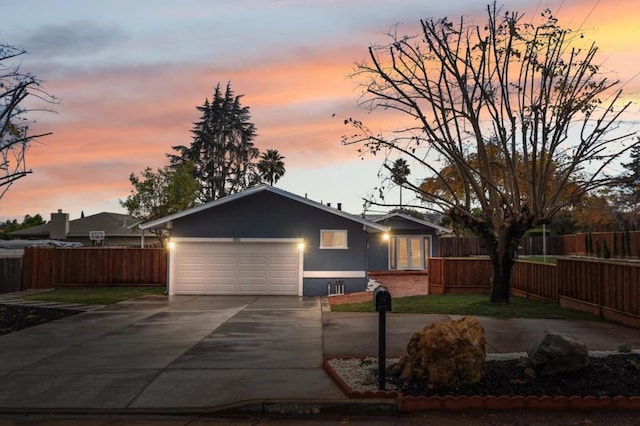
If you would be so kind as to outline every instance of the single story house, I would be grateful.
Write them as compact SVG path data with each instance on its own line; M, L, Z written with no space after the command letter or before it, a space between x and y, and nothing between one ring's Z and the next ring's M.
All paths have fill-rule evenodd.
M368 265L369 271L391 271L396 270L415 271L428 270L428 258L438 256L438 234L451 232L450 229L428 222L406 214L397 212L384 215L377 215L365 216L371 221L390 228L387 240L378 239L370 241Z
M141 230L137 228L138 220L126 214L104 212L79 218L74 220L69 220L69 214L59 210L55 213L51 213L51 219L48 223L16 231L9 234L12 238L29 239L47 239L80 243L85 246L139 247L142 234ZM148 235L146 240L147 244L158 244L157 238Z
M389 227L268 185L259 185L238 193L156 220L138 225L142 230L165 229L169 232L168 294L247 295L279 295L324 296L331 294L365 291L368 281L368 244L383 238Z

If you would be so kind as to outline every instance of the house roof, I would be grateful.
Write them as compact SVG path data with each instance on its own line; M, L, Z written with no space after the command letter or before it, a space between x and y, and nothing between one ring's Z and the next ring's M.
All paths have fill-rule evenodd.
M397 212L381 215L371 215L365 216L370 220L377 223L382 222L387 219L398 217L418 224L424 226L432 228L440 232L449 233L453 231L448 228L440 226L424 220L419 219L413 216Z
M389 230L389 227L368 220L359 216L353 215L309 199L266 184L262 184L245 190L204 204L152 221L138 225L143 230L161 226L166 224L171 221L231 202L265 191L273 193L307 205L315 208L344 218L362 224L367 232L385 232Z
M90 231L104 231L107 237L140 236L141 232L133 226L140 221L128 215L116 213L103 212L100 213L69 221L69 231L66 237L88 237ZM17 237L49 237L52 224L48 223L13 232L9 235Z

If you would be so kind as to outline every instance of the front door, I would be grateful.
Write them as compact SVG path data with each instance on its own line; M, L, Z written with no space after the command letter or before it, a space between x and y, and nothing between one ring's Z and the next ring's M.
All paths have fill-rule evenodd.
M398 269L417 269L419 270L424 269L424 254L423 249L424 245L423 242L424 238L422 236L418 237L409 237L397 237L397 265Z

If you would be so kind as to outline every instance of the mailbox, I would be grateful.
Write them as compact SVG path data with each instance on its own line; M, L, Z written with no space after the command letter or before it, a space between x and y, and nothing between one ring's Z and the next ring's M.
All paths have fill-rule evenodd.
M391 311L392 307L392 301L391 296L386 287L382 286L378 286L373 293L373 300L374 306L376 311L381 312Z

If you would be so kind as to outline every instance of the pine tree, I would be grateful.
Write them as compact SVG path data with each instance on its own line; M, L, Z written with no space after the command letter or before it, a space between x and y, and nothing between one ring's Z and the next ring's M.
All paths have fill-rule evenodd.
M630 151L630 162L621 164L625 169L620 178L620 182L615 193L615 211L616 219L622 231L636 231L640 230L640 139L639 137Z
M216 86L211 103L207 98L203 105L196 109L201 112L200 121L196 122L192 131L193 139L190 146L175 146L171 147L179 154L168 154L172 164L178 165L189 161L193 163L195 176L201 184L199 198L200 202L208 202L246 189L250 184L255 168L254 160L259 156L259 150L254 147L253 140L257 134L255 126L249 121L251 117L249 107L241 106L242 95L235 96L229 82L223 94L220 84Z
M624 186L627 193L631 195L631 199L636 205L640 205L640 137L630 152L631 162L622 164L628 171L625 175L625 179Z

